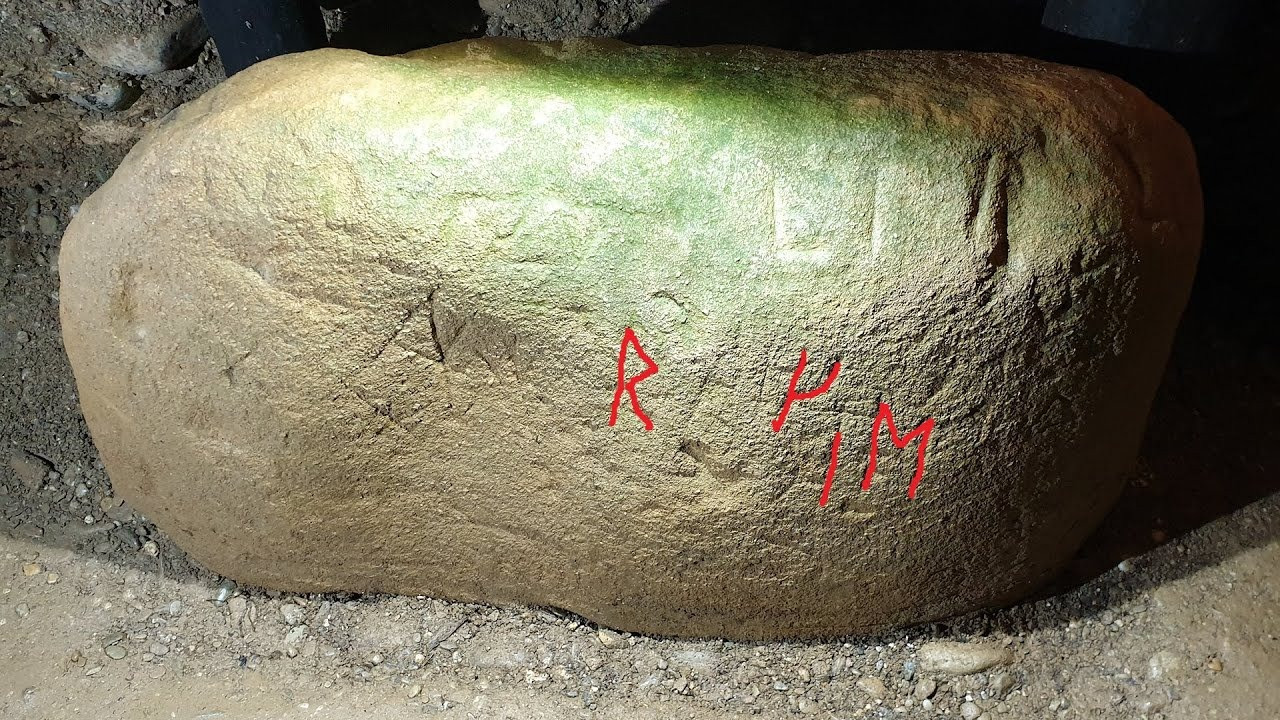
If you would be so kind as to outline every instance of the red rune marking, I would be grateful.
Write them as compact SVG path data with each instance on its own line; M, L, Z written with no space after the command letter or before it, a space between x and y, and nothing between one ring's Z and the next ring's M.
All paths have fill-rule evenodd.
M793 402L797 400L807 400L820 396L829 390L840 370L840 361L835 362L825 381L817 388L810 391L797 393L796 388L807 364L807 350L802 348L799 363L790 380L786 399L777 418L772 423L773 432L779 432L783 425Z
M820 507L824 507L828 504L830 491L832 486L838 463L838 452L842 437L841 432L837 430L834 436L830 454L830 460L826 475L824 486L819 501Z
M643 421L646 431L653 430L654 424L641 408L635 388L638 383L657 373L659 369L657 365L642 348L632 329L628 326L624 332L618 360L618 379L608 424L613 427L616 423L623 390L629 394L632 408L637 417ZM627 381L625 374L628 342L633 347L637 355L646 364L646 369Z
M877 457L878 436L882 421L887 422L891 440L898 449L905 449L916 436L921 438L918 450L916 471L908 487L908 499L914 499L925 468L925 453L930 434L934 426L934 418L928 418L904 437L899 436L888 404L882 402L873 423L871 439L869 464L860 490L869 490L876 467Z

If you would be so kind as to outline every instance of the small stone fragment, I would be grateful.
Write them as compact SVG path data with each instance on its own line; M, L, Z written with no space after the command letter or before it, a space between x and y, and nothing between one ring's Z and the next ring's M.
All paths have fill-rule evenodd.
M604 647L611 649L620 649L629 647L629 642L627 638L621 634L607 629L600 629L597 634L598 639Z
M25 603L21 603L15 607L15 611L16 615L20 618L27 618L30 614L30 609L29 605Z
M880 679L876 677L863 677L856 682L856 686L872 698L883 698L887 692L887 688L884 682Z
M972 701L961 703L960 709L960 713L964 720L975 720L982 715L982 711L980 707Z
M926 678L919 681L916 685L914 691L914 697L918 700L924 700L932 697L937 689L937 683L932 679Z
M37 219L37 229L43 235L50 236L58 234L59 223L55 216L47 214L41 214Z
M281 614L285 623L290 626L296 626L302 624L305 618L305 610L297 605L291 603L287 603L281 607Z
M127 656L127 650L124 646L116 644L105 646L104 652L108 657L114 660L120 660Z
M60 578L59 573L55 572L49 572L46 577L46 583L51 585L59 582Z
M989 678L988 682L988 686L997 698L1002 698L1014 687L1014 677L1008 672L1001 671L992 674Z
M1176 674L1184 670L1186 666L1185 660L1178 654L1168 650L1162 650L1155 653L1149 658L1147 676L1151 679L1160 679L1171 674Z
M308 627L305 625L300 625L290 629L286 634L284 640L286 647L293 648L297 648L303 641L306 637L308 632Z
M94 92L86 94L74 94L67 96L72 102L86 109L101 112L115 112L127 109L135 103L142 93L141 87L135 82L124 81L114 78L108 78L101 83Z
M409 698L416 698L421 694L422 690L422 685L418 684L414 684L409 688L408 695Z
M42 567L36 563L27 563L22 566L22 572L24 576L33 576L38 574L42 571Z
M22 483L31 489L37 489L48 473L54 468L42 458L32 453L21 450L15 450L9 455L9 466ZM20 331L20 336L26 336L25 331Z
M233 581L228 579L224 579L217 588L214 594L214 601L219 604L224 603L232 597L236 592L238 588L237 584Z
M1011 650L1007 648L985 643L968 643L939 641L927 643L919 648L917 655L921 670L952 675L966 675L981 672L995 666L1012 663L1014 658Z

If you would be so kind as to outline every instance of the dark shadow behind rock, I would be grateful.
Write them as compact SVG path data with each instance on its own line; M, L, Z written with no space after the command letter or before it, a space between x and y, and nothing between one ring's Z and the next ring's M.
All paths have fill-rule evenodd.
M475 0L444 0L440 2L423 2L411 0L331 0L322 4L337 21L336 27L331 27L330 45L334 47L356 49L379 55L396 54L466 38L482 36L486 19Z

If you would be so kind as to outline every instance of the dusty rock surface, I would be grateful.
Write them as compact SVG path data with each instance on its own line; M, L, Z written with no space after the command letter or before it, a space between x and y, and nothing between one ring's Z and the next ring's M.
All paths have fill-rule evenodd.
M61 251L63 330L87 418L116 489L210 568L243 582L292 591L384 591L565 608L621 630L744 638L820 636L935 619L1012 601L1049 581L1105 514L1133 468L1145 418L1192 278L1201 225L1195 161L1182 130L1133 88L1099 74L999 55L888 53L820 57L750 49L643 49L601 42L468 41L394 59L328 50L265 62L182 108L138 146L72 222ZM662 369L637 389L652 432L624 406L619 424L607 423L627 328ZM894 451L889 427L875 435L882 451L870 491L858 492L874 430L889 408L902 432L931 427L919 495L909 485L918 453ZM812 361L798 388L814 387L840 363L831 392L780 413L802 347ZM829 505L819 503L836 433L844 436ZM642 360L624 344L633 376Z

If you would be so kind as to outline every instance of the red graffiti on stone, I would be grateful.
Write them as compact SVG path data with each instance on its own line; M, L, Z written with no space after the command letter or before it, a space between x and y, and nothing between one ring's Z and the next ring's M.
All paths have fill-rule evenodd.
M772 423L772 428L775 433L780 431L782 427L794 401L811 399L819 396L827 392L834 382L840 371L840 361L835 362L825 381L814 390L803 392L796 392L797 386L807 364L807 350L802 347L798 364L791 378L784 403L777 417Z
M649 416L643 411L635 388L637 384L658 372L658 366L642 348L633 330L629 326L624 332L619 353L617 382L608 425L616 425L623 392L628 393L633 412L644 424L646 431L655 427ZM915 472L909 484L907 494L908 499L914 499L925 470L926 450L936 421L929 417L905 435L899 435L889 404L881 402L872 424L868 465L861 486L862 491L870 490L877 465L879 436L882 425L887 425L891 442L899 449L905 449L915 440L919 439ZM790 379L785 399L777 417L771 422L772 432L780 432L795 402L812 399L828 392L839 375L841 363L835 361L822 384L812 390L798 391L798 386L808 362L807 349L802 348L798 364ZM824 507L828 504L837 469L842 434L838 429L834 435L823 487L819 499L819 506ZM626 363L629 346L645 364L645 369L630 379L626 377Z
M644 424L646 431L651 431L654 427L652 420L642 409L635 388L637 384L658 372L659 367L642 348L633 330L629 327L625 329L618 358L617 375L617 385L612 404L609 425L614 426L617 421L622 395L624 390L629 396L633 412ZM638 374L628 380L626 376L626 368L627 350L629 345L635 350L636 354L647 367Z
M918 486L925 470L925 461L926 447L935 423L933 418L928 418L905 436L900 437L895 426L889 405L882 402L873 423L870 444L870 453L868 466L861 487L864 492L870 489L877 462L878 437L882 421L887 424L891 440L898 449L905 449L916 437L920 438L917 456L916 470L909 485L907 495L910 500L915 498Z

